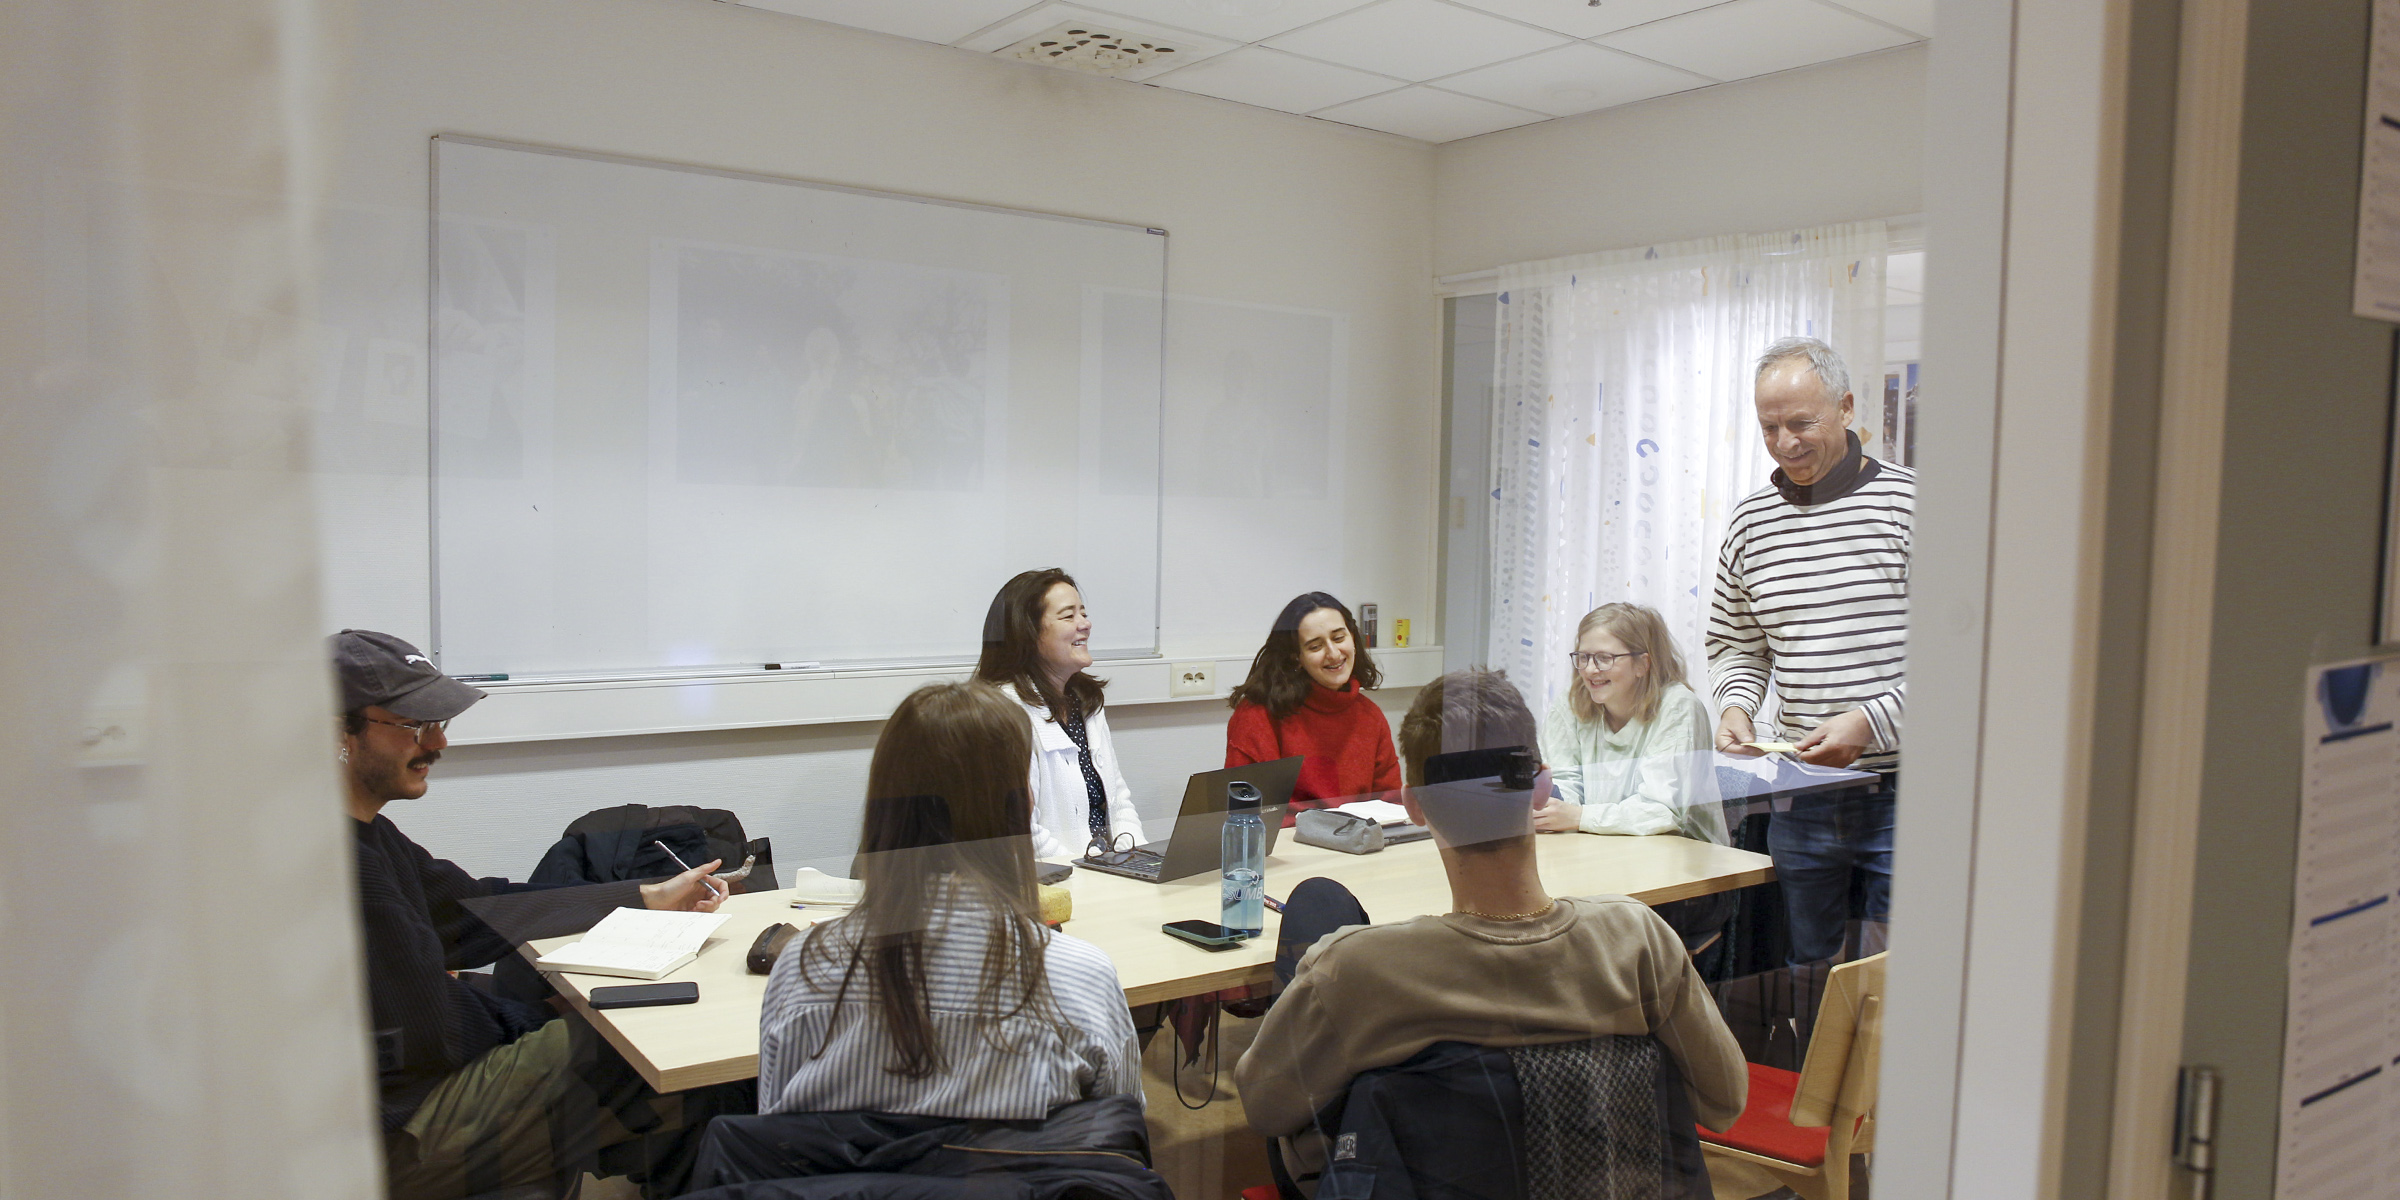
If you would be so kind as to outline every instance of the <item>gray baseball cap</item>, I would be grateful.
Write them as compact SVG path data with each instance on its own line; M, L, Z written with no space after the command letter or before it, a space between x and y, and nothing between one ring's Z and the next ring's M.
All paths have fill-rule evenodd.
M328 640L340 685L343 712L377 705L410 720L441 721L454 717L487 695L484 691L459 682L441 673L419 649L396 637L380 632L345 629Z

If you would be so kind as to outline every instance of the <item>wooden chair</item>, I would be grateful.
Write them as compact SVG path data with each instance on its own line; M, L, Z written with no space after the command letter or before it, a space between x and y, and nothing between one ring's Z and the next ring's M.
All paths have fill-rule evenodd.
M1832 969L1802 1069L1797 1073L1757 1064L1749 1065L1750 1085L1745 1111L1731 1129L1721 1134L1702 1128L1699 1134L1714 1175L1741 1176L1764 1174L1807 1200L1848 1200L1850 1155L1871 1152L1880 1055L1880 1014L1883 1000L1886 954L1879 954Z

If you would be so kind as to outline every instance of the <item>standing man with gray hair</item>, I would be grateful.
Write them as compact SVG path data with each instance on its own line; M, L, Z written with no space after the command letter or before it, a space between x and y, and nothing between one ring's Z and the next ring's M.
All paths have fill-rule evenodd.
M1717 749L1755 755L1756 720L1771 681L1781 699L1775 727L1766 740L1793 742L1804 762L1875 771L1875 782L1799 798L1771 821L1769 843L1789 913L1793 963L1831 959L1840 952L1854 895L1867 922L1888 920L1890 866L1905 685L1903 671L1915 479L1909 468L1867 457L1851 425L1855 411L1847 371L1830 345L1812 338L1786 338L1770 346L1757 362L1753 399L1766 446L1778 465L1769 486L1743 500L1734 510L1722 549L1705 645L1718 709Z

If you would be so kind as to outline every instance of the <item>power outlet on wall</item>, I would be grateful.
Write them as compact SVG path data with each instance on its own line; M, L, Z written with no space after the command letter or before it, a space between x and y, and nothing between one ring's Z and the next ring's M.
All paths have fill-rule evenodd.
M1170 697L1199 696L1212 696L1216 694L1214 670L1214 664L1206 662L1174 663L1171 668Z

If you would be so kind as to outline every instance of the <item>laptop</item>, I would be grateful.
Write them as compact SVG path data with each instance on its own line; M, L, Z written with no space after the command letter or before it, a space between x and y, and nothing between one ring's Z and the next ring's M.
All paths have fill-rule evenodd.
M1303 758L1291 756L1276 760L1191 775L1175 825L1169 840L1148 844L1104 860L1082 857L1073 864L1079 868L1157 883L1172 881L1221 869L1227 784L1240 780L1257 788L1262 798L1260 813L1267 834L1266 852L1272 854Z

